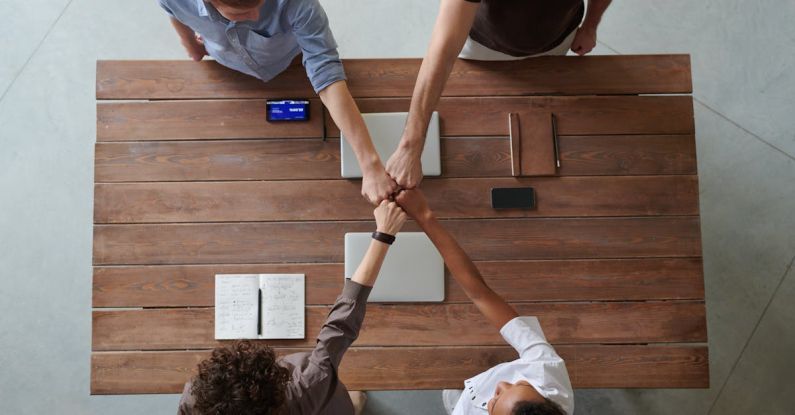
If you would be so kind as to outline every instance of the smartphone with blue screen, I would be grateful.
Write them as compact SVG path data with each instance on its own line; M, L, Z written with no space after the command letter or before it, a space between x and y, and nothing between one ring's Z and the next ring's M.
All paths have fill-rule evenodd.
M266 117L268 122L293 121L305 121L309 120L309 100L295 99L266 100Z

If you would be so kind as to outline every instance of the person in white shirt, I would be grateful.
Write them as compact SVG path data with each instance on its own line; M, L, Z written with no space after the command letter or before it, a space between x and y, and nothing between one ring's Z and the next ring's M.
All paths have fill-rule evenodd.
M486 284L475 265L453 237L435 217L421 191L415 189L401 191L396 197L397 203L414 219L435 245L453 276L476 306L499 331L503 338L519 353L519 358L513 361L500 364L464 382L464 390L457 393L457 400L450 399L453 391L445 391L444 400L456 403L451 410L453 415L477 414L508 415L572 415L574 408L573 391L564 361L547 341L536 317L519 317L516 310Z

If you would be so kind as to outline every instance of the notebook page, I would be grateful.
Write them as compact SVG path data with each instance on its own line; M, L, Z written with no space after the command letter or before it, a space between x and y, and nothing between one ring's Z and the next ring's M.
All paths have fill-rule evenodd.
M258 274L217 274L215 278L215 339L248 339L257 338L258 278Z
M268 339L303 339L305 335L305 283L304 274L260 274L260 287L262 291L262 334L259 338Z

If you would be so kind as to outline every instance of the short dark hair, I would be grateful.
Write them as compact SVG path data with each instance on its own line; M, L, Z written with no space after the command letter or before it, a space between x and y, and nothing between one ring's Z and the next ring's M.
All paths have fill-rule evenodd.
M545 397L543 402L520 401L516 403L513 408L511 414L514 415L566 415L565 411L556 403Z
M260 0L215 0L220 3L228 6L241 9L252 8L259 5Z
M271 415L279 414L285 405L287 384L290 379L290 373L288 369L280 365L272 348L254 341L237 341L232 344L214 349L210 357L199 364L198 374L194 377L191 392L195 399L194 410L200 414L212 414Z

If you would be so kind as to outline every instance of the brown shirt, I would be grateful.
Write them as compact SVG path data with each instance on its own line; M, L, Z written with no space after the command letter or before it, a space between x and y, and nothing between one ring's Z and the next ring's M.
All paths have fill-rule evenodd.
M357 337L365 315L367 301L371 288L346 279L342 293L337 299L317 337L317 344L312 352L297 353L284 356L279 363L291 370L291 378L287 390L287 414L294 415L326 414L331 415L342 414L347 415L355 413L347 390L338 377L338 369L344 354ZM177 414L183 415L192 414L193 398L190 392L191 381L185 385Z
M584 0L464 0L481 3L469 35L472 39L488 48L516 57L533 55L551 50L557 46L574 30L579 26L584 14Z

